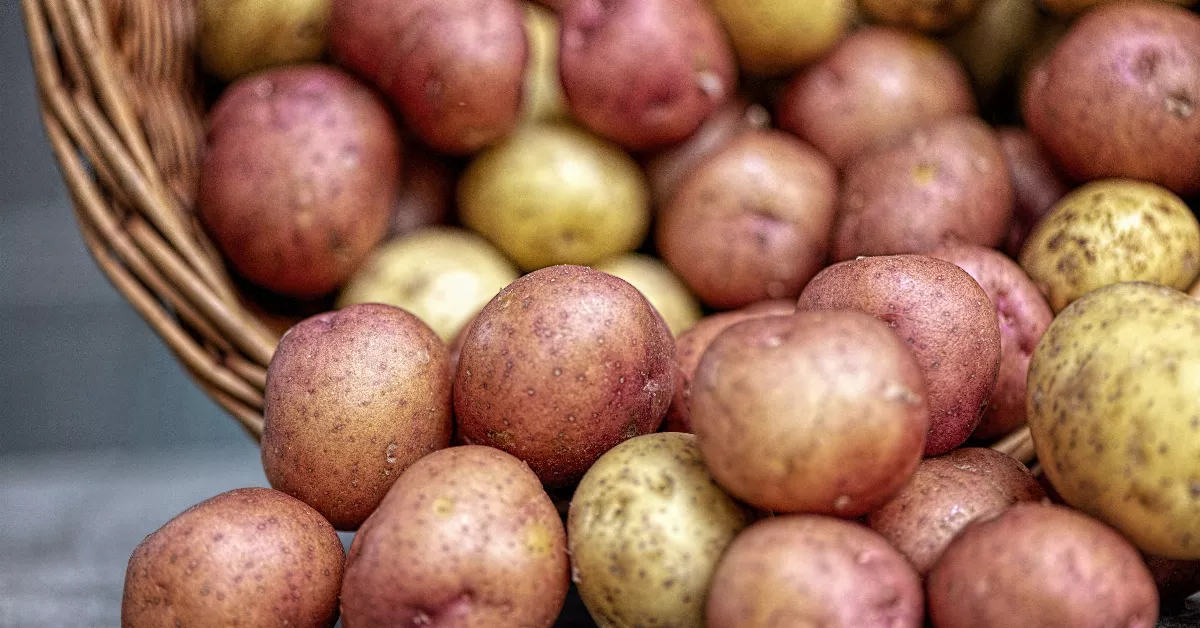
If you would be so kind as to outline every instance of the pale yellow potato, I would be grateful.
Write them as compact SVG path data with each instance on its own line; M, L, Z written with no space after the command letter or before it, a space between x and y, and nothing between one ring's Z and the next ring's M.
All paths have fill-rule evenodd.
M1050 481L1066 503L1114 526L1142 550L1153 555L1177 559L1200 559L1200 303L1173 289L1142 282L1114 284L1089 293L1064 310L1052 324L1032 356L1028 379L1028 417L1037 455Z
M747 72L758 74L775 74L789 71L816 60L836 44L847 31L856 14L853 0L710 0L710 4L717 13L728 32L738 56L740 64Z
M683 282L671 269L658 259L643 254L631 253L606 259L596 264L593 268L625 280L639 290L663 318L673 335L677 336L697 322L702 314L699 303Z
M1041 4L1055 14L1065 17L1076 15L1086 10L1113 0L1041 0ZM1183 6L1191 7L1197 5L1197 0L1164 0Z
M464 225L484 235L527 271L558 264L590 265L612 255L634 250L646 237L650 220L649 186L644 175L634 160L621 149L573 125L559 123L524 126L499 144L479 155L468 167L458 182L459 217Z
M1125 179L1107 179L1084 185L1061 199L1036 226L1028 238L1019 257L1020 264L1046 296L1053 310L1059 312L1073 301L1093 290L1118 282L1145 281L1183 290L1189 289L1200 273L1200 224L1186 204L1172 192L1155 184Z
M882 23L929 32L941 32L959 24L972 15L981 3L981 0L859 0L861 10L870 17Z
M331 0L199 0L199 52L203 67L218 78L228 81L260 69L278 65L320 60L324 51Z
M338 308L360 303L383 303L404 309L425 322L444 342L451 342L467 322L496 294L519 276L519 272L505 256L482 237L463 229L448 227L429 227L390 241L378 248L342 291L337 302Z
M551 120L560 120L569 117L561 82L558 63L560 27L557 15L545 7L531 2L526 2L524 22L529 44L529 54L526 67L520 115L522 123L534 123Z

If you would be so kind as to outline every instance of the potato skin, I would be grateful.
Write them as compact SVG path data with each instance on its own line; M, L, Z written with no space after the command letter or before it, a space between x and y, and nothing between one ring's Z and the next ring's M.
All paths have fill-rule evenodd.
M1158 617L1158 597L1148 570L1133 547L1112 529L1075 511L1060 506L1026 503L1012 506L994 518L973 522L952 542L929 576L926 587L931 621L940 628L1021 628L1031 626L1126 626L1130 628L1153 628Z
M1015 81L1027 50L1034 47L1043 19L1035 0L980 0L973 15L947 35L945 42L955 54L971 77L974 88L980 102L992 104L999 90L1010 79Z
M836 171L815 149L784 133L772 130L745 132L705 161L682 182L668 205L661 210L655 238L663 259L674 268L702 301L713 308L731 309L762 300L795 297L825 261L837 194Z
M1190 295L1197 298L1200 298L1200 282L1197 282L1197 284L1193 286L1189 292Z
M636 3L613 0L574 0L562 7L560 69L564 92L572 114L592 131L631 150L645 150L678 142L692 134L707 116L737 89L735 58L717 18L703 0L645 0Z
M569 568L564 527L551 500L529 468L519 460L496 449L474 446L448 448L419 460L403 474L352 541L340 603L346 628L373 626L455 626L467 628L550 628L563 606L569 586Z
M1117 179L1094 182L1079 188L1061 200L1031 233L1019 257L1021 266L1045 293L1054 312L1059 312L1074 300L1097 288L1124 281L1147 281L1183 290L1188 288L1200 273L1200 224L1186 204L1172 193L1152 183Z
M1033 228L1071 188L1052 163L1044 149L1026 129L1017 127L999 128L996 133L1010 171L1014 199L1013 220L1009 233L1005 240L1004 250L1011 256L1016 258Z
M1039 502L1047 496L1030 471L1018 461L1007 455L987 448L959 448L944 455L923 460L902 490L888 503L867 516L866 523L904 555L922 577L926 575L954 537L973 520L993 516L1014 503L1025 501Z
M333 3L329 24L330 49L342 64L371 81L386 94L418 137L439 151L454 154L469 154L491 144L515 128L517 121L529 48L524 25L523 6L516 0L435 0L396 2L392 0L338 0Z
M864 313L815 311L746 320L722 332L704 353L692 383L692 425L709 468L719 483L735 496L759 508L779 512L808 512L850 517L862 516L887 502L903 486L922 458L929 424L928 394L919 363L903 342L885 324Z
M948 261L965 270L983 289L996 309L1001 337L1001 363L996 385L979 425L971 436L974 440L986 442L1005 436L1026 423L1026 383L1030 356L1053 319L1053 314L1038 288L1016 263L997 251L983 247L963 245L938 249L930 252L929 256Z
M620 444L601 457L580 482L571 501L568 516L568 539L575 583L593 619L602 628L631 628L650 625L666 628L702 628L704 606L713 573L724 550L747 523L747 513L716 485L705 464L693 435L666 433L640 436Z
M448 445L452 429L450 369L447 350L437 335L416 317L400 309L380 304L362 304L314 316L296 325L283 337L268 369L264 411L265 427L261 445L263 468L272 486L313 506L338 529L354 530L373 512L397 477L416 460Z
M929 392L930 432L926 441L925 455L939 455L961 445L975 429L997 380L1001 356L1001 341L996 311L984 291L967 273L951 263L924 256L902 255L863 258L833 265L818 274L806 287L798 302L797 310L855 309L871 314L884 321L907 343L921 365Z
M1011 219L1013 191L1008 169L996 136L982 120L974 117L953 117L917 129L903 139L864 154L846 169L834 232L832 258L841 262L862 255L885 255L924 252L952 242L993 246L1000 243L1008 232Z
M1109 3L1077 19L1046 60L1031 73L1023 98L1023 116L1029 128L1069 176L1082 181L1118 177L1154 182L1184 196L1200 191L1200 112L1195 111L1200 100L1200 18L1184 9L1161 2Z
M867 15L882 23L928 32L943 32L961 23L974 14L981 4L981 0L939 0L933 3L926 0L860 0L860 6Z
M278 491L261 487L232 490L190 507L143 540L132 553L125 578L121 615L121 628L148 628L168 625L261 627L286 625L307 628L320 628L334 624L344 565L343 547L334 529L311 507Z
M318 61L324 51L331 0L202 0L195 5L198 13L197 42L198 53L204 68L223 80L229 81L254 71L277 65Z
M387 237L392 238L410 233L427 226L444 223L453 212L456 175L454 169L447 160L421 147L410 146L406 152L399 192L394 202Z
M779 128L793 133L812 144L840 168L876 143L890 139L917 127L947 116L974 114L976 107L969 79L959 63L945 47L925 37L886 27L867 27L850 34L823 59L793 78L778 104L776 118Z
M402 152L388 109L369 88L333 66L311 64L267 70L238 81L224 92L210 113L207 146L201 170L198 209L200 219L237 272L260 287L292 297L311 298L329 294L347 279L386 233L388 219L397 190Z
M837 43L849 29L855 13L854 0L810 0L806 2L790 2L775 0L712 0L713 9L719 16L736 50L741 67L754 74L777 74L787 72L817 60Z
M630 253L609 258L594 265L593 268L625 280L639 290L662 317L672 334L676 336L695 324L701 317L700 305L680 278L659 259L639 253Z
M1028 398L1029 424L1040 463L1065 502L1114 526L1143 551L1168 558L1200 560L1200 368L1200 302L1169 288L1143 283L1120 283L1099 289L1079 299L1057 316L1036 350L1030 363Z
M480 312L464 339L453 389L459 436L467 443L495 446L527 462L544 483L556 487L577 481L597 458L616 444L635 436L656 431L671 400L676 376L674 340L662 319L633 285L608 274L579 266L555 266L528 274L506 287Z
M1099 5L1111 2L1114 0L1039 0L1040 4L1051 11L1060 16L1067 17L1074 16ZM1164 1L1184 6L1194 6L1197 0L1164 0Z
M1153 556L1145 555L1146 564L1158 588L1161 603L1163 607L1172 608L1180 607L1192 595L1200 591L1200 560L1176 560Z
M777 626L820 626L828 628L916 628L923 625L924 603L920 579L900 555L875 533L854 523L816 515L789 515L756 522L735 539L717 569L707 607L708 628L771 628Z

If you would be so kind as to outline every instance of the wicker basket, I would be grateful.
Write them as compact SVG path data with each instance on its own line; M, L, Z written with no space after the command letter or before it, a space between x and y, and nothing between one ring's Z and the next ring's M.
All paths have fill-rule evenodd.
M99 267L166 343L198 385L231 413L255 439L261 436L265 371L279 337L246 309L216 250L192 214L203 138L202 107L195 61L195 0L22 0L47 135L71 194L80 231ZM1023 430L993 446L1027 462L1034 457L1028 432Z

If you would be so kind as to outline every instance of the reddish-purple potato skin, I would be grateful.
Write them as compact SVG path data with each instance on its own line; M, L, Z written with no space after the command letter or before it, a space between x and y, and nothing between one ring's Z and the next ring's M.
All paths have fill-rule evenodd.
M1009 434L1026 423L1026 383L1031 354L1055 317L1042 293L1018 264L998 251L984 247L963 245L935 250L928 255L950 262L966 271L983 289L995 307L1001 336L1001 364L996 385L983 416L971 438L981 442L988 442Z
M126 572L121 612L121 628L152 628L175 625L270 626L293 626L301 628L321 628L334 625L344 565L343 547L334 529L313 509L288 495L264 487L231 490L193 506L144 539L133 552Z
M1077 19L1049 56L1033 71L1023 94L1023 114L1029 129L1070 177L1080 181L1122 177L1154 182L1184 196L1200 191L1200 33L1200 17L1183 8L1160 2L1115 2L1101 6Z
M1009 171L995 133L978 117L948 117L913 131L904 138L879 147L860 156L845 170L833 240L832 259L841 261L864 255L920 253L954 242L994 246L1002 242L1010 227L1013 195Z
M1013 221L1004 243L1004 251L1014 258L1018 256L1031 230L1069 190L1069 186L1038 142L1026 129L1017 127L1005 127L997 130L997 135L1010 171L1014 197Z
M445 223L447 218L453 213L455 186L455 172L448 161L425 150L414 150L410 148L406 156L399 192L393 206L389 227L388 237L392 238L408 234L426 226Z
M459 436L467 443L497 447L527 462L546 485L559 486L576 482L599 456L617 444L635 436L655 432L663 420L673 394L677 371L674 339L656 311L633 286L613 276L584 267L563 265L545 268L523 276L500 292L478 315L463 342L453 391Z
M361 304L314 316L296 325L283 337L268 369L264 411L265 427L261 445L263 468L272 486L313 506L338 529L354 530L373 512L398 476L416 460L449 444L452 430L450 363L447 350L438 336L416 317L398 308L379 304Z
M637 3L617 0L572 0L561 9L560 69L564 94L573 115L592 131L630 150L645 150L679 142L691 135L710 114L737 89L736 60L717 17L703 0L643 0Z
M1060 506L1020 502L992 518L973 522L952 542L930 573L926 586L931 621L940 628L1027 628L1031 626L1153 628L1158 618L1159 600L1154 581L1137 551L1117 531L1076 511Z
M348 279L384 236L397 190L402 158L396 128L384 103L366 86L336 67L314 64L270 69L237 81L226 90L210 112L206 149L201 170L198 209L200 219L237 272L253 283L277 293L298 298L315 298L332 292Z
M569 585L569 567L564 526L554 505L536 477L522 461L491 447L465 446L442 450L415 463L395 484L387 497L354 538L347 562L341 600L345 628L369 628L387 626L452 626L458 628L550 628L563 607Z
M949 262L919 255L899 255L862 258L833 265L821 272L808 284L798 301L797 310L830 309L856 309L873 315L887 323L905 340L921 364L929 391L930 431L926 444L926 455L939 455L960 446L975 430L997 381L1001 359L1001 338L995 309L985 292L966 272Z

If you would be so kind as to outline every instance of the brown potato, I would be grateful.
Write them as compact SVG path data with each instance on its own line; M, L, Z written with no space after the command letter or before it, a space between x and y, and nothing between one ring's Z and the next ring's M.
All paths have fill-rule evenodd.
M867 517L867 524L886 539L905 556L921 576L925 576L956 535L972 521L993 516L1014 503L1025 501L1041 501L1046 495L1030 471L1018 461L1005 454L987 448L961 448L942 456L925 459L917 468L911 479L893 499Z
M950 545L929 575L926 588L931 621L940 628L1022 628L1030 626L1119 626L1131 628L1153 628L1158 617L1158 599L1153 580L1137 551L1114 530L1080 513L1060 506L1026 503L1013 505L996 517L971 523Z
M1200 560L1178 560L1146 555L1144 559L1158 589L1161 603L1165 607L1176 608L1182 605L1187 598L1200 591Z
M938 0L934 2L927 0L860 0L859 5L868 16L882 23L929 32L943 32L961 23L974 14L981 4L981 0Z
M763 520L751 526L734 540L718 567L707 604L707 628L773 628L779 626L820 626L826 628L917 628L923 625L924 603L920 579L904 559L878 535L855 523L814 515L792 515Z
M346 628L369 626L451 626L501 628L551 628L564 603L569 585L569 570L564 527L556 509L536 477L524 463L505 453L488 447L467 446L446 449L419 460L403 474L353 540L348 559L340 601Z
M924 256L903 255L864 258L832 265L816 276L800 296L797 310L855 309L871 314L884 321L909 345L921 366L929 392L930 424L925 454L936 455L947 452L962 444L976 428L997 380L1001 357L1001 338L995 308L981 287L967 273L951 263Z
M816 147L840 168L876 143L887 140L942 117L975 113L976 108L969 79L961 65L945 47L923 36L883 27L868 27L847 36L826 58L795 77L778 103L776 119L780 128L796 134Z
M373 82L391 99L415 134L439 151L456 154L470 154L500 139L516 126L529 47L524 26L524 9L519 0L435 0L396 2L389 0L339 0L333 3L329 24L329 44L334 55L342 64Z
M722 332L705 351L692 383L692 426L713 477L733 495L759 508L782 512L808 512L850 517L862 516L887 502L905 483L922 458L929 421L928 394L918 361L901 340L883 323L866 314L847 310L838 312L799 312L791 316L763 317L742 322Z
M973 439L988 442L1009 434L1026 423L1026 381L1031 355L1055 316L1034 283L1014 261L995 250L976 246L956 246L934 250L929 256L949 261L963 269L981 286L995 307L1001 335L1001 362L997 382L979 425L972 435Z
M577 481L599 456L624 440L657 430L668 408L675 384L675 341L659 315L633 285L605 273L578 266L554 266L525 275L500 292L479 314L463 342L453 391L459 434L466 443L495 446L527 462L544 483L557 487Z
M239 273L252 282L277 293L307 299L328 294L344 282L384 236L398 184L402 153L394 124L384 104L369 88L335 67L313 64L266 70L235 83L222 94L210 113L207 146L201 171L197 213L221 250Z
M1070 189L1069 185L1051 162L1044 149L1026 129L1015 127L997 129L997 135L1009 168L1014 200L1013 220L1004 244L1004 249L1012 258L1017 256L1033 228Z
M244 627L289 626L319 628L332 625L336 618L344 561L343 547L334 529L312 508L285 494L267 488L247 488L226 492L189 508L143 540L132 553L126 573L121 610L122 628L156 628L162 626L240 626Z
M389 238L405 235L427 226L444 223L453 212L456 177L452 167L446 160L426 150L410 148L406 153L399 192L393 204L388 234Z
M723 309L740 307L756 301L794 297L825 262L836 197L836 173L826 160L811 147L778 130L744 132L704 162L682 182L668 205L660 214L655 238L663 259L675 269L704 304Z
M1007 164L995 135L983 121L974 117L947 118L913 131L904 138L863 154L846 169L834 233L832 258L841 262L862 255L885 255L924 252L951 242L995 246L1007 235L1011 219L1013 192Z
M703 0L645 0L641 2L610 2L603 0L579 0L562 7L562 35L560 68L564 91L572 114L594 132L631 150L644 150L679 142L695 132L703 120L737 89L736 61L717 18Z
M795 302L790 300L772 300L755 303L738 310L714 314L704 318L676 338L676 358L679 369L674 395L666 417L666 427L668 431L691 433L691 383L704 351L723 331L736 324L752 318L792 314L795 310Z
M1159 2L1105 4L1077 20L1047 59L1032 72L1023 95L1023 112L1027 125L1069 176L1082 181L1122 176L1156 183L1184 195L1200 191L1200 112L1195 111L1200 100L1200 17L1184 9Z
M268 369L264 411L265 425L261 446L264 471L272 486L313 506L338 529L354 530L373 512L397 477L416 460L448 445L452 429L449 358L445 347L434 332L413 315L385 304L362 304L308 318L290 330L281 341Z

